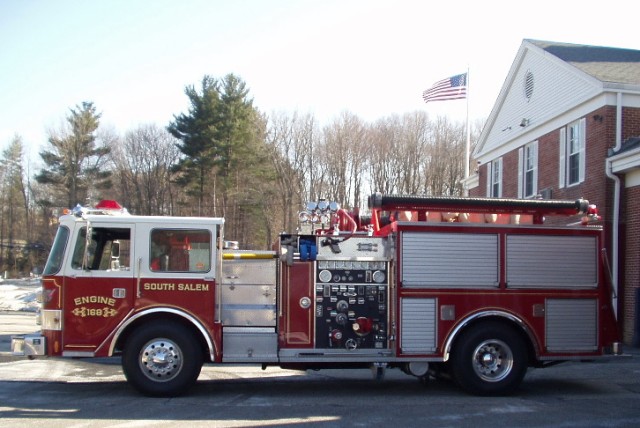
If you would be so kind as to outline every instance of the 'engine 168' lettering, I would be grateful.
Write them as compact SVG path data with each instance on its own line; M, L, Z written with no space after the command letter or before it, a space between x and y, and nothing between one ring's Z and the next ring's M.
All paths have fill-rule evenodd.
M102 296L83 296L74 298L74 305L77 306L84 304L94 303L101 304L105 304L114 308L116 301L114 298Z
M195 283L191 284L177 283L179 284L171 283L144 283L142 288L146 291L205 291L209 291L209 284L204 283Z

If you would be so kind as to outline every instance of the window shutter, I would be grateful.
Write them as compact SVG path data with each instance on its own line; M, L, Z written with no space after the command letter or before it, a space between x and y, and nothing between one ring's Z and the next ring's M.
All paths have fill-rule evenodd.
M486 189L486 195L487 197L491 197L492 179L492 162L489 162L486 164L487 168Z
M586 166L586 119L582 118L579 125L580 139L580 151L579 155L580 159L579 172L579 182L583 182L585 178Z
M535 197L538 193L538 141L532 142L532 146L533 166L533 193Z
M502 197L502 180L503 174L502 161L502 157L501 157L497 159L496 166L498 173L498 191L496 197Z
M517 190L518 188L517 198L523 198L524 180L524 172L525 168L524 163L524 148L522 147L518 149L518 185Z
M565 188L566 172L566 158L565 160L566 152L566 128L564 127L560 129L559 142L559 188Z

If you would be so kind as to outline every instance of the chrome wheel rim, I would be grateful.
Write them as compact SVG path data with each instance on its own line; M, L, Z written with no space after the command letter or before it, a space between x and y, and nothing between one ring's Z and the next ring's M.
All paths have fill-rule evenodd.
M513 353L511 349L505 342L494 339L483 341L483 342L477 346L473 354L473 369L477 376L484 381L489 382L498 382L506 378L512 370L514 362Z
M179 374L183 367L183 362L182 353L179 347L173 341L162 338L158 338L150 341L144 346L140 354L139 363L142 372L150 379L156 382L166 382L172 380Z

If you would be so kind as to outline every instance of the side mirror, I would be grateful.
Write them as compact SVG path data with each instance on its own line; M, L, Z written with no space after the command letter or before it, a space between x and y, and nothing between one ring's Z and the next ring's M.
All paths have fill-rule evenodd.
M114 240L111 247L111 258L114 259L119 259L120 255L120 243L118 240Z
M119 270L120 268L120 263L119 259L120 255L120 241L116 240L112 242L111 249L111 269L114 270Z

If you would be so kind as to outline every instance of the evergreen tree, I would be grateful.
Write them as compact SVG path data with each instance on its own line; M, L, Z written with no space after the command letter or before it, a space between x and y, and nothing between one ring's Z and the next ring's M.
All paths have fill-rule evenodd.
M185 189L197 199L197 215L211 215L224 216L226 220L225 228L228 236L244 245L252 244L265 237L263 217L265 207L270 199L268 182L273 179L273 171L268 160L265 141L265 120L254 106L245 82L231 73L219 80L205 75L199 92L191 85L184 90L191 104L188 113L174 116L174 120L168 127L169 132L181 142L177 145L184 156L175 169ZM257 223L263 229L257 230Z
M42 151L40 155L46 166L36 177L37 182L51 186L59 200L46 202L70 207L83 202L91 196L90 191L96 189L103 189L110 186L109 178L111 173L106 168L106 157L110 152L109 147L97 145L96 131L99 126L100 114L96 112L95 106L90 102L83 102L82 105L70 110L70 114L66 120L66 128L59 133L51 132L48 139L49 149Z
M0 217L0 267L3 270L16 268L20 270L24 270L22 252L18 251L30 238L28 234L30 230L29 217L29 205L26 178L23 164L24 146L21 137L15 136L8 148L3 151L0 161L1 193L2 195ZM21 245L14 245L19 241Z
M217 127L219 123L220 94L218 81L210 76L204 76L201 83L201 89L199 93L193 85L186 87L185 93L189 99L190 107L187 114L174 115L174 120L167 128L170 133L180 141L177 145L184 156L175 168L179 175L177 182L184 187L187 193L197 199L198 205L198 215L204 215L205 196L208 192L208 188L213 182L213 176L216 157Z

